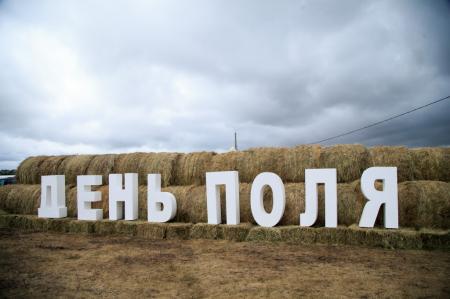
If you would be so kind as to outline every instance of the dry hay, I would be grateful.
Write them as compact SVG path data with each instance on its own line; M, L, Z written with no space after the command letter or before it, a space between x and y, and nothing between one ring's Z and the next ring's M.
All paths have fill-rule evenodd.
M33 214L37 214L37 210L39 206L40 202L40 185L11 185L15 186L9 191L4 203L2 203L3 208L7 211L12 213Z
M189 239L190 235L190 232L192 225L191 223L168 223L166 227L166 231L165 238L168 239Z
M198 223L194 225L193 225L190 231L190 239L217 239L219 238L218 233L218 225L214 225L203 223Z
M408 148L404 147L380 146L378 147L374 147L369 149L370 156L371 162L370 166L389 167L397 167L398 182L414 180L413 162L411 153Z
M319 168L336 168L338 183L347 183L359 179L363 171L369 167L369 154L366 148L361 145L338 145L330 147L322 148L320 156Z
M41 176L46 175L57 175L62 174L60 171L59 167L62 163L68 156L50 156L52 157L47 157L39 166L39 173Z
M173 173L173 185L201 185L205 184L205 174L212 169L211 166L212 160L215 153L211 152L195 152L193 153L183 154L179 154L179 155L176 161Z
M129 236L136 236L137 234L137 222L135 221L130 221L120 220L116 222L116 233L119 234Z
M157 240L163 239L165 238L166 230L166 225L164 224L154 223L150 223L142 221L138 221L136 227L137 225L136 232L136 236L148 239Z
M398 184L399 194L399 222L401 227L430 228L450 229L450 183L435 181L411 181ZM193 223L207 223L207 214L206 191L205 186L172 186L163 188L163 191L173 193L177 200L177 211L174 222ZM37 214L37 209L40 203L40 185L10 185L0 187L0 208L12 213L29 214ZM364 207L367 201L361 193L359 180L349 184L337 184L338 200L338 224L350 226L358 224ZM282 226L291 225L299 225L299 215L305 211L304 202L304 183L290 183L285 185L286 195L286 206L284 215L278 225ZM240 223L250 223L255 224L250 208L250 184L242 183L240 187ZM77 217L76 194L76 188L67 186L66 191L66 197L69 217ZM108 185L94 188L102 193L102 201L92 203L92 208L103 208L103 219L108 219ZM147 220L147 186L139 186L139 219ZM314 226L320 227L324 225L324 186L318 186L319 206L318 218ZM222 223L226 224L225 192L222 187L221 194L221 215ZM272 203L270 192L267 192L265 200L266 211L270 211ZM376 220L376 226L383 226L383 209L381 209ZM217 235L222 231L218 230Z
M239 171L239 178L240 182L251 183L258 174L262 172L273 172L280 176L284 182L304 182L304 170L308 168L315 168L319 166L320 146L316 145L304 145L291 148L255 148L244 151L231 152L215 155L212 160L212 171L227 171L234 170Z
M65 159L61 163L58 168L58 174L65 174L65 179L66 185L76 185L77 181L77 175L86 175L89 165L92 160L95 156L93 155L73 155L75 156L70 156Z
M21 184L40 184L40 171L39 166L49 157L45 156L37 156L35 157L30 157L22 161L18 167L16 175L17 182Z
M402 227L410 227L423 228L421 227L435 228L450 229L450 183L435 181L417 181L413 182L406 182L399 184L399 221Z
M99 155L94 157L91 161L87 169L86 174L89 175L102 175L102 183L104 184L108 184L109 182L109 174L113 173L114 168L117 155L113 154L106 154L104 155Z
M171 184L172 180L172 175L174 167L178 154L174 153L132 153L128 154L122 154L118 155L114 168L114 173L139 173L139 184L147 185L147 174L161 174L161 182L162 186L167 186Z
M417 148L409 150L410 152L413 164L413 174L414 180L423 180L450 181L450 148Z
M241 242L246 240L250 231L252 227L251 224L247 223L242 223L238 225L219 225L218 228L218 237L221 239L228 240L237 241Z

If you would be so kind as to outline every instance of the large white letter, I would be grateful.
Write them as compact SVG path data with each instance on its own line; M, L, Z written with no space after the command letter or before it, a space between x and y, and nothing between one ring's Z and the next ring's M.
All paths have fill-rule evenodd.
M317 184L321 183L325 183L325 227L337 227L337 180L336 169L305 169L305 213L301 213L300 218L300 226L312 226L316 221L318 214L318 195Z
M371 167L364 171L361 177L361 191L368 200L364 208L359 224L360 227L373 227L380 208L382 204L385 204L384 209L384 224L386 228L398 228L398 201L397 178L397 167ZM375 189L375 182L378 180L382 180L383 190L379 191Z
M41 176L41 202L40 207L38 210L38 217L49 218L60 218L67 217L67 208L65 205L65 175L54 175L52 176Z
M147 196L148 212L148 222L165 222L169 221L175 217L177 209L177 205L175 196L168 192L161 192L161 174L148 174L148 192Z
M102 185L102 175L82 175L77 177L77 208L78 220L103 220L103 213L102 209L91 209L91 202L101 201L101 191L91 191L91 185Z
M136 220L138 217L138 173L125 173L125 188L122 187L122 174L109 174L109 216L110 220L117 220L123 218L123 210L125 210L125 220Z
M285 209L285 192L284 185L280 177L274 173L268 172L263 172L256 176L252 184L251 191L251 210L253 217L258 224L265 227L274 227L281 219ZM263 195L265 186L269 186L272 190L273 200L273 207L271 213L267 213L264 208Z
M239 196L239 186L238 171L224 171L222 172L206 172L206 179L207 204L208 224L221 224L220 193L220 185L225 185L226 193L226 214L227 224L231 224L235 225L240 223Z

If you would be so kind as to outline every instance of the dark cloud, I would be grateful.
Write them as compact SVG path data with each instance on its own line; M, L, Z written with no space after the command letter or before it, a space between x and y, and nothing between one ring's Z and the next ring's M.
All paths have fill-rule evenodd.
M197 1L193 2L165 1L137 2L119 1L112 5L106 1L38 1L32 2L0 1L0 168L15 167L20 160L29 155L44 154L119 152L128 151L161 151L226 150L231 146L234 129L238 131L240 147L269 146L288 146L323 139L382 119L450 94L450 34L449 1ZM447 101L373 128L334 140L325 144L341 143L384 144L416 146L449 145L450 105Z

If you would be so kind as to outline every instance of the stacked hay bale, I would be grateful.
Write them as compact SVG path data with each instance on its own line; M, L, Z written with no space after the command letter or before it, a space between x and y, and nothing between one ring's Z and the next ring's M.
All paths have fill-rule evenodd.
M435 181L411 181L399 183L399 220L402 227L450 229L450 183ZM198 186L191 185L189 186L171 186L163 188L163 192L171 192L177 199L177 212L174 222L207 223L206 189L204 185ZM0 188L0 208L8 212L22 214L36 214L40 201L40 185L8 185ZM366 201L361 192L358 181L350 184L344 183L338 185L338 224L349 226L358 224ZM285 185L286 201L285 213L278 225L299 225L299 214L305 211L304 192L304 183L289 183ZM240 221L255 224L250 207L250 196L251 184L240 183ZM76 187L68 187L66 189L66 204L68 208L68 217L77 217L76 198ZM108 186L104 185L95 190L102 193L102 200L92 204L92 208L103 209L103 218L108 220ZM147 220L147 186L139 186L139 219ZM324 196L323 187L319 187L319 210L318 217L315 226L324 226ZM221 209L222 223L226 223L225 200L225 194L221 191ZM271 198L266 198L265 206L268 213L271 209ZM376 224L381 225L381 212Z
M175 221L182 222L207 223L205 173L209 171L224 171L235 170L239 171L240 188L240 206L241 222L255 223L250 208L250 197L251 183L259 173L267 171L274 172L280 176L285 184L286 194L286 209L279 225L299 225L299 214L304 212L304 170L310 168L336 168L338 177L338 225L353 225L358 223L366 200L361 192L359 179L364 170L372 166L394 166L398 168L400 226L412 227L450 228L449 217L450 188L449 184L450 148L427 148L409 149L405 147L391 147L385 146L366 148L361 145L338 145L330 147L321 147L317 145L304 145L291 148L257 148L241 151L218 154L211 152L202 152L185 154L173 153L140 153L96 155L48 156L29 157L20 164L17 173L19 185L0 187L0 208L15 213L36 214L40 199L40 175L62 174L66 176L66 199L69 217L77 217L76 194L76 176L85 174L102 175L104 185L91 188L102 192L102 202L93 203L92 207L103 209L104 218L108 219L108 176L112 173L139 173L139 219L147 220L147 173L161 173L163 191L171 192L177 198L178 210ZM323 186L319 186L319 213L316 226L324 226L324 197ZM271 211L272 201L270 188L264 190L264 204L267 211ZM225 203L225 191L222 186L221 193L222 223L226 223ZM382 212L376 222L382 224Z

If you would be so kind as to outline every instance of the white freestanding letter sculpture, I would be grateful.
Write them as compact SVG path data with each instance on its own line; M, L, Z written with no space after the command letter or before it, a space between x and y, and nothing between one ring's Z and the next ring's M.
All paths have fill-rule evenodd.
M169 221L175 217L177 209L177 205L175 196L168 192L161 192L161 174L148 174L148 192L147 196L148 212L148 222L165 222Z
M114 220L123 219L123 210L125 210L125 220L136 220L138 217L138 173L125 173L125 188L122 187L122 174L109 174L109 216L110 220Z
M325 227L337 227L337 180L336 169L305 169L305 213L300 214L300 226L312 226L316 221L318 214L318 195L317 184L321 183L325 183Z
M285 189L282 181L280 177L274 173L268 172L263 172L256 176L251 187L251 212L256 222L260 225L266 227L274 227L281 219L285 209ZM271 213L267 213L264 208L263 198L264 188L265 186L269 186L272 190L273 198L273 207Z
M38 217L47 218L60 218L67 217L67 208L65 205L65 175L54 175L52 176L41 176L41 201L40 208L38 208Z
M231 224L235 225L240 223L239 198L239 186L238 171L224 171L222 172L207 172L206 175L207 208L208 222L210 224L221 224L220 193L220 185L225 185L226 195L226 218L227 224Z
M373 227L381 205L384 204L384 224L386 228L398 228L398 201L397 178L397 167L371 167L364 171L361 177L361 191L368 200L364 208L359 224L360 227ZM375 189L375 184L376 180L382 180L383 190L379 191Z
M102 175L82 175L77 177L77 208L78 220L103 220L103 213L102 209L91 209L91 202L101 201L101 191L91 191L91 185L102 185Z

